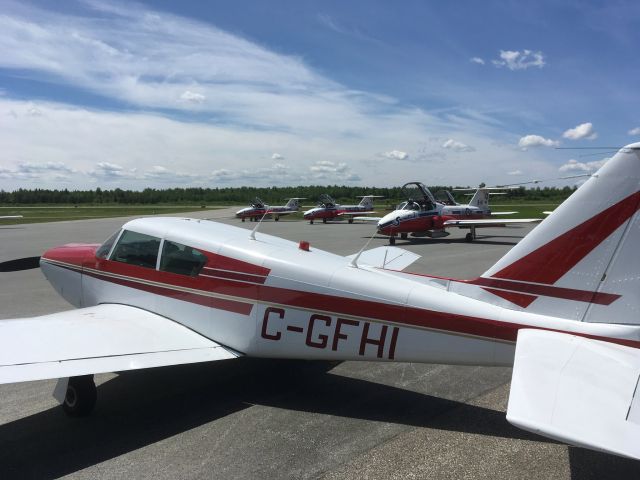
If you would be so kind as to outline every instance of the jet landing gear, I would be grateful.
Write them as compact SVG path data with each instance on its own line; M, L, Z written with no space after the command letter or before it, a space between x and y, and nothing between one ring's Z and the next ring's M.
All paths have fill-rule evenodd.
M66 414L71 417L80 417L89 415L93 410L95 406L97 398L97 391L93 375L83 375L85 376L69 377L62 405L63 409Z
M466 242L471 242L476 239L476 229L475 227L471 227L470 230L470 232L466 234L465 239Z
M396 240L394 235L391 235L389 238L389 244L393 246L394 245Z

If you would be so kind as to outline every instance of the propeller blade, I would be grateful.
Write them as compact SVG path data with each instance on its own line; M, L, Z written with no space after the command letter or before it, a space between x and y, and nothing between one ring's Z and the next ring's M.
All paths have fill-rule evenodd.
M27 270L37 268L39 268L40 264L40 256L35 256L33 257L28 257L2 262L0 262L0 272L11 272Z

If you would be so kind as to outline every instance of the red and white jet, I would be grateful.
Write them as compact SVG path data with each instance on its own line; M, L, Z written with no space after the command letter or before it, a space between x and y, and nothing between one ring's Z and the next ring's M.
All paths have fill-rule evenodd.
M394 211L377 220L378 233L390 236L390 244L395 245L395 237L399 235L403 239L407 239L409 234L414 237L422 237L441 238L449 235L447 228L456 227L471 230L465 237L469 242L476 238L476 229L484 227L497 227L538 222L542 219L496 219L493 215L509 215L517 212L502 212L492 213L489 207L489 188L477 188L469 204L457 204L450 193L445 191L447 198L443 200L437 200L427 187L418 181L405 184L402 188L408 200L402 204Z
M260 198L256 197L249 207L244 208L236 212L236 217L241 218L243 223L247 217L251 221L256 221L265 216L272 216L275 221L279 221L280 216L297 212L299 210L300 206L299 200L303 200L305 198L299 197L290 198L286 205L282 206L270 206L263 202Z
M640 213L640 142L622 149L555 211L483 275L468 281L402 272L417 256L396 247L378 247L346 258L286 240L211 221L174 218L148 218L131 221L101 245L70 244L46 251L40 259L41 269L54 288L78 309L40 317L0 321L0 383L61 377L55 392L68 413L78 415L90 412L96 400L94 373L236 358L243 356L307 359L417 362L514 367L506 419L517 426L567 443L640 459L640 293Z
M304 212L304 218L308 220L312 225L316 219L322 219L323 223L336 218L340 219L344 218L348 218L348 223L353 223L354 216L359 215L366 215L375 213L373 205L373 199L383 197L372 195L362 196L361 202L357 205L338 205L328 194L324 194L320 197L318 206Z

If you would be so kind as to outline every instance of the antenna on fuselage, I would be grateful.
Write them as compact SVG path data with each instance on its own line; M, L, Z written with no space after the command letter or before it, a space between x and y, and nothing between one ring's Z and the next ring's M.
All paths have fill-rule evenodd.
M257 224L253 229L250 234L249 238L252 240L256 240L255 235L255 234L262 222L262 221L266 216L268 212L266 210L265 212L262 216Z
M356 268L358 268L357 262L360 256L365 250L368 246L376 234L377 232L377 228L374 232L357 254L354 257L351 261L349 265L350 266ZM385 259L386 261L386 257L385 255Z

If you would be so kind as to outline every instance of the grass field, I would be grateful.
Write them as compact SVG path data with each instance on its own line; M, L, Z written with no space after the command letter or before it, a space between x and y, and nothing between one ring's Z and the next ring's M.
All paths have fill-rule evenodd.
M20 215L24 218L10 219L0 219L0 225L8 225L75 220L129 216L141 216L170 214L201 210L201 206L187 205L174 206L160 205L118 205L96 206L52 205L36 205L34 206L0 206L0 216ZM207 207L203 210L210 210L221 207Z

